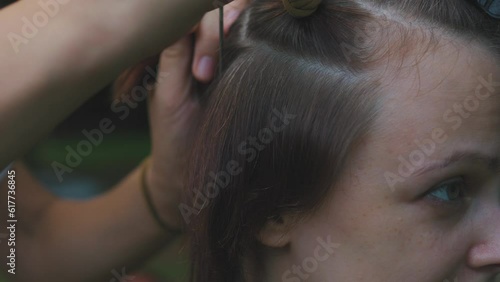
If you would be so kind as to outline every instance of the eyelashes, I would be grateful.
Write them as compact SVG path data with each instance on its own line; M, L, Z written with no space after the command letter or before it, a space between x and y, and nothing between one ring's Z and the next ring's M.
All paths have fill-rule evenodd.
M462 176L447 180L436 185L427 192L425 193L424 197L437 203L445 205L455 205L460 204L464 202L466 198L467 187L465 178Z

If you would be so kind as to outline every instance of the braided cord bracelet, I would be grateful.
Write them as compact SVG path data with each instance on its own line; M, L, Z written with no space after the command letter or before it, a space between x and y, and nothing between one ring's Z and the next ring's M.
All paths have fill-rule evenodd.
M150 213L155 221L162 229L171 234L176 235L182 234L182 228L174 228L162 221L160 216L158 212L154 206L152 199L146 179L146 173L150 163L150 158L143 161L141 171L141 189Z

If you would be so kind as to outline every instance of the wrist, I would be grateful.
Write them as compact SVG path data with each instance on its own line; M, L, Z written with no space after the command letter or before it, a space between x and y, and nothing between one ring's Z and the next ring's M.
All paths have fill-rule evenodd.
M166 225L166 229L181 230L183 226L182 216L181 215L178 208L181 198L180 192L181 190L181 183L175 181L176 178L167 178L163 172L155 165L153 160L149 160L150 164L146 168L144 176L144 188L148 190L152 207L156 212L161 225Z

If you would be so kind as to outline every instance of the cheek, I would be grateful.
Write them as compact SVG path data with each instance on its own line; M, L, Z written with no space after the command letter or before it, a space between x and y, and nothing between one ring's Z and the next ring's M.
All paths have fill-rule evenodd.
M445 280L450 270L464 258L465 249L457 246L463 245L464 236L449 237L458 232L435 223L423 215L423 211L418 207L409 203L398 203L390 202L390 197L382 193L377 197L376 193L366 193L376 188L364 187L353 187L345 192L335 193L330 202L320 213L310 220L303 230L301 238L304 243L301 254L311 253L315 245L315 241L311 239L332 237L332 241L339 245L334 255L319 266L324 277L334 277L340 281L349 281L365 279L379 281L433 281L437 279Z

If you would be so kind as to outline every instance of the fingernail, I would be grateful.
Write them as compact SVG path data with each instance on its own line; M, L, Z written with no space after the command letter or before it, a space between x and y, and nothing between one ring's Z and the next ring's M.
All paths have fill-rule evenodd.
M205 56L200 59L198 66L198 75L202 77L203 79L210 80L214 71L215 63L213 58L209 56Z

